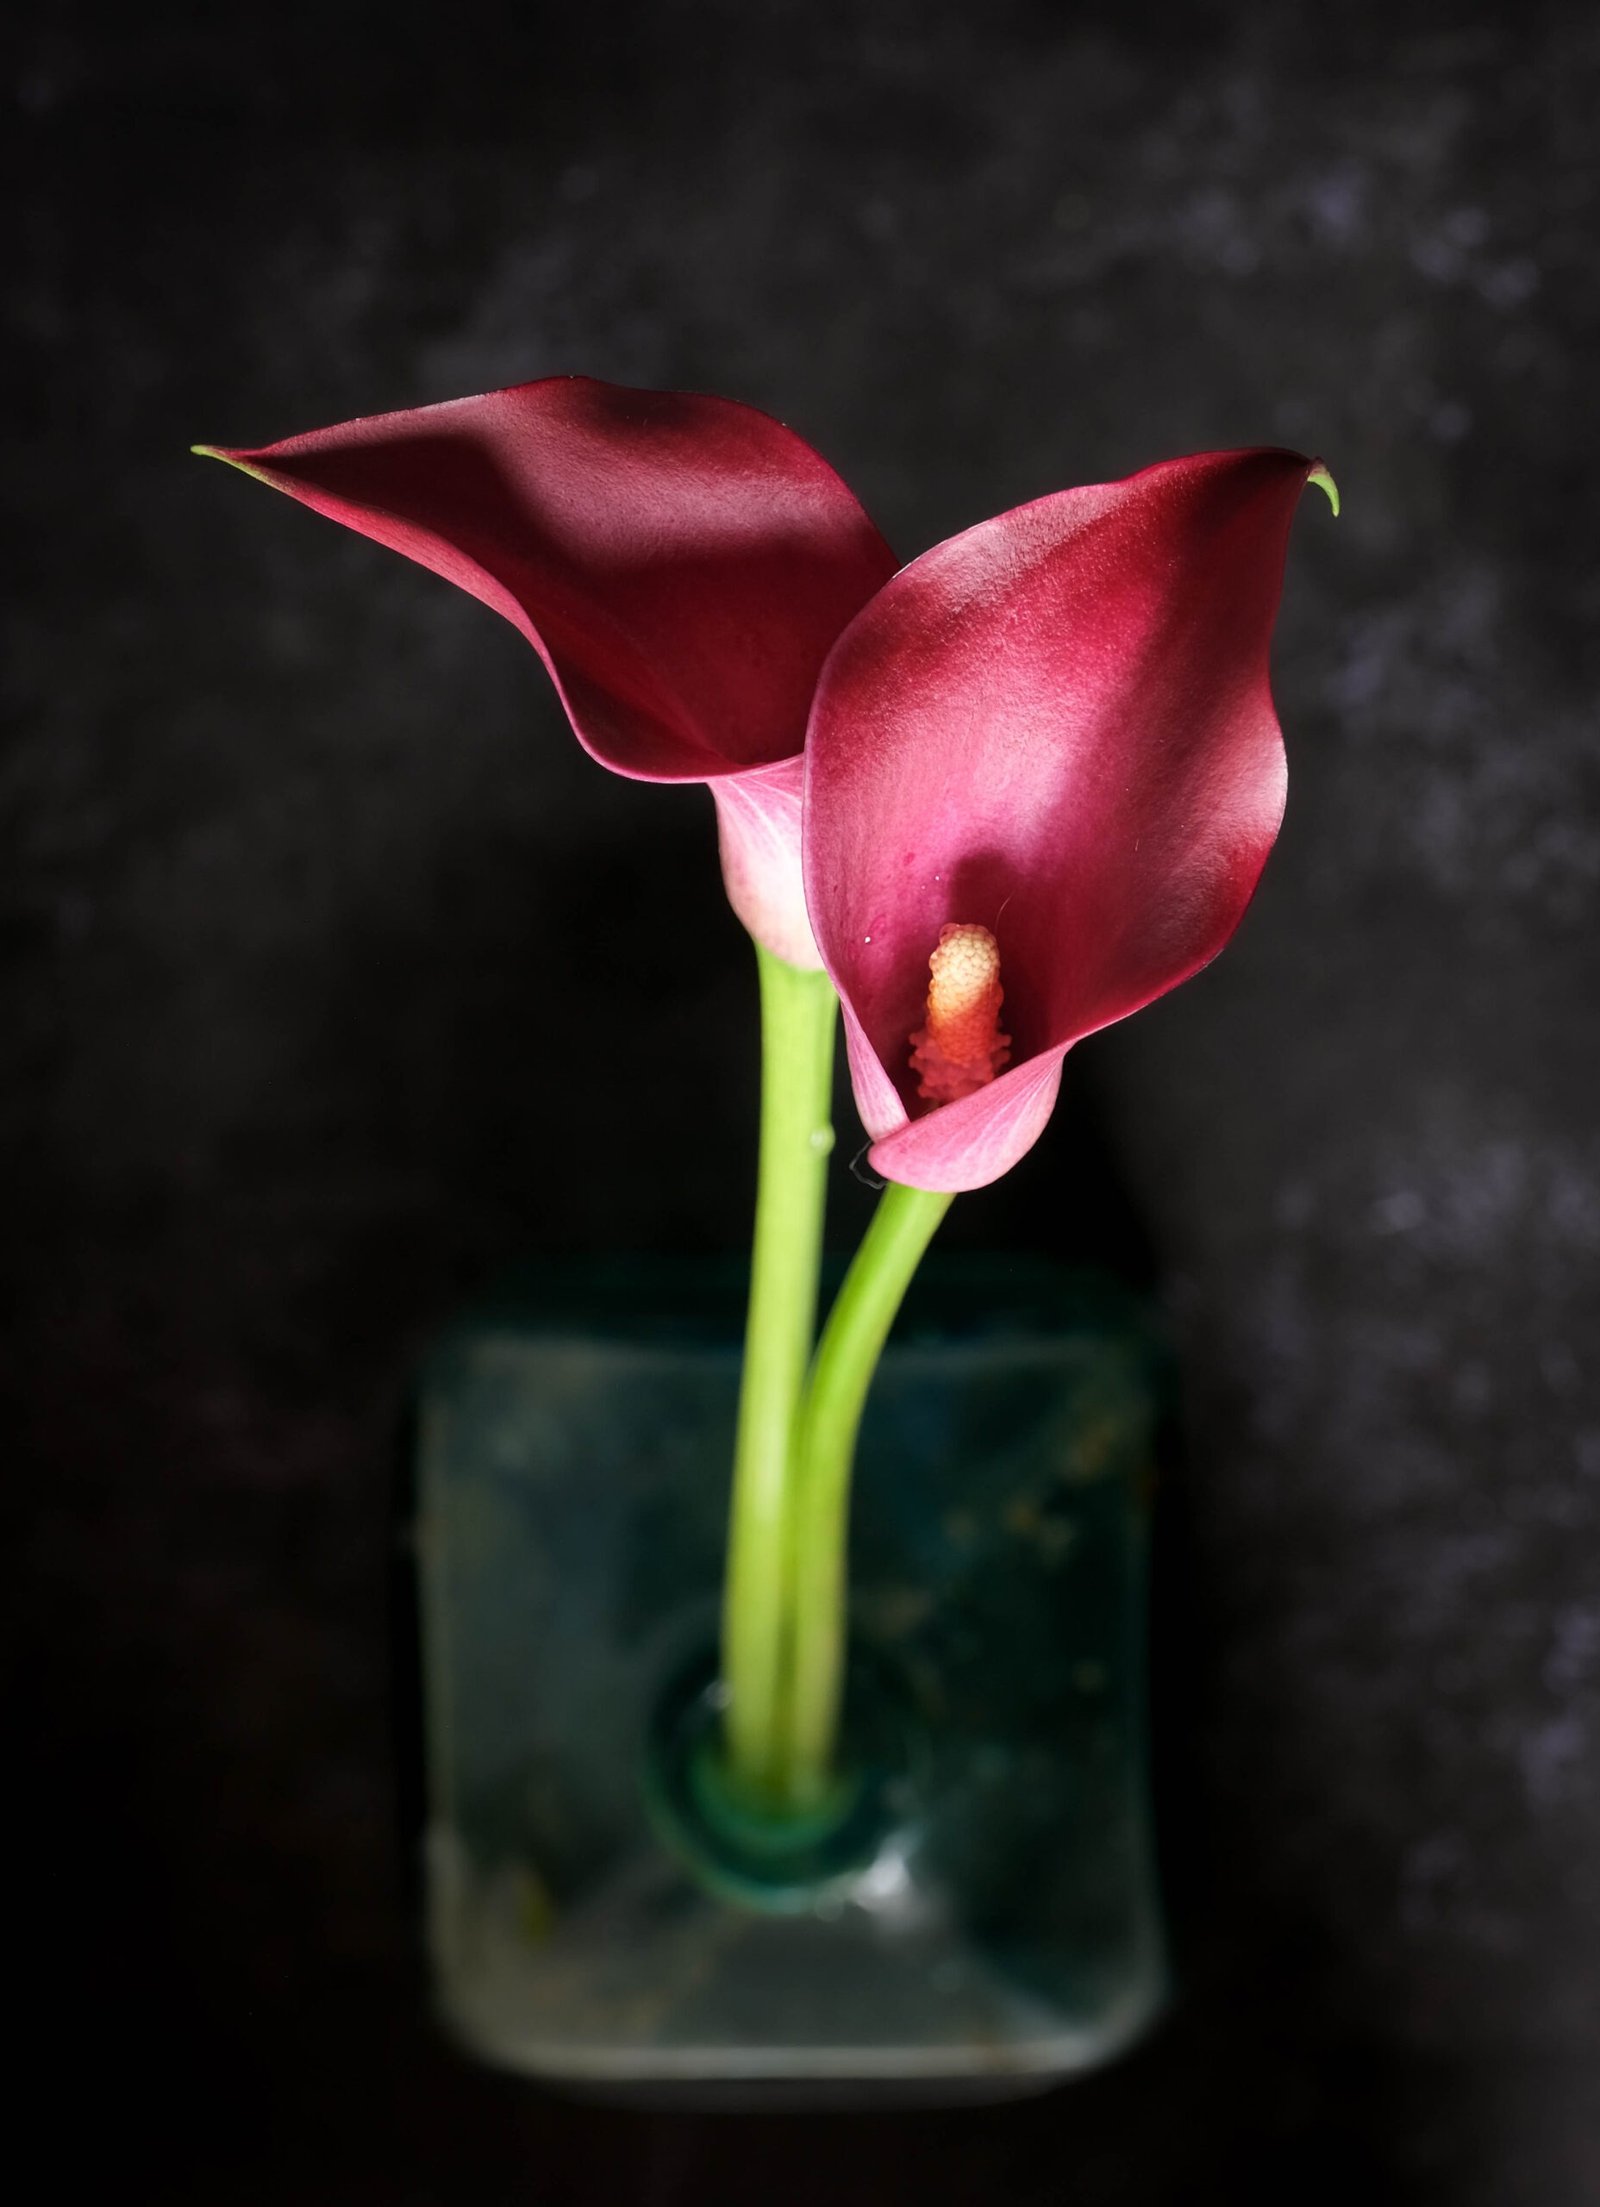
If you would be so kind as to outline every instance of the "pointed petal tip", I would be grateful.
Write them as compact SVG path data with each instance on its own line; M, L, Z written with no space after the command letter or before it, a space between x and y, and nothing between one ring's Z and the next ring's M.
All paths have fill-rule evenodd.
M206 444L193 444L188 449L195 456L212 458L258 480L268 480L263 471L237 452Z
M1307 484L1315 484L1326 494L1334 516L1338 517L1341 510L1340 494L1336 482L1326 464L1317 459L1312 465L1306 478Z

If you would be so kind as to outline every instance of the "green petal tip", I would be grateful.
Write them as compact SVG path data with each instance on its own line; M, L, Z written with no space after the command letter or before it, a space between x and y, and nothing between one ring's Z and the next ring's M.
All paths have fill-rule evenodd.
M260 468L250 462L231 453L225 449L203 444L196 444L189 447L190 452L197 456L213 458L256 480L272 484L272 478Z
M1328 468L1319 461L1310 470L1307 477L1307 484L1315 484L1325 492L1335 518L1340 514L1341 504L1338 487Z

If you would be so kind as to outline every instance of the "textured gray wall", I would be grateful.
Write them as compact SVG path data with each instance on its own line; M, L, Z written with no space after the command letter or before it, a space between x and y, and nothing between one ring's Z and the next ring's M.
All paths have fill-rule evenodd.
M1600 2186L1600 1399L1595 1370L1600 1163L1594 1092L1600 821L1594 388L1600 313L1600 36L1588 7L1201 10L788 4L572 11L286 6L259 23L160 5L100 24L83 6L39 10L14 43L10 311L17 397L7 682L20 727L4 758L9 1482L23 1687L12 1732L39 1809L40 1886L90 2125L141 2199L649 2202L877 2198L1423 2202L1580 2207ZM727 392L782 414L833 459L904 553L1026 497L1200 447L1278 440L1324 451L1346 495L1343 521L1308 503L1295 540L1276 680L1292 758L1289 825L1240 938L1209 974L1073 1061L1074 1112L1004 1187L956 1206L957 1237L1072 1247L1115 1226L1103 1141L1167 1278L1185 1349L1191 1432L1185 1866L1195 1928L1188 2008L1116 2073L1026 2110L887 2126L603 2121L457 2068L417 2020L391 1830L384 1629L387 1479L409 1359L465 1287L521 1249L737 1244L750 1171L749 958L719 899L705 798L613 781L578 754L520 640L449 589L184 452L564 370Z

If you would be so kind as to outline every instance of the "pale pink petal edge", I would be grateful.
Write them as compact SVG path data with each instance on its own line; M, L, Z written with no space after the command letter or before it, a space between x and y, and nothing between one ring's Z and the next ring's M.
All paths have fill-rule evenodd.
M892 1097L900 1123L878 1136L869 1153L869 1164L888 1179L930 1192L959 1193L989 1185L1010 1170L1040 1138L1057 1100L1067 1043L1042 1052L967 1098L942 1106L920 1119L908 1120L870 1046L847 1010L847 1038L851 1043L851 1070L859 1107L879 1102L879 1087ZM859 1048L850 1033L852 1027L860 1037Z
M801 868L801 807L804 767L802 754L767 765L715 777L708 782L717 809L721 865L727 896L738 919L763 947L787 963L806 970L821 970L823 965L806 908Z

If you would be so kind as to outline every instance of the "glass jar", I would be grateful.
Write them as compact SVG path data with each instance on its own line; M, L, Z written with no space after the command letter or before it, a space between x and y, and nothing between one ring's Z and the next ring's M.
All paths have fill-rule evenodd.
M1145 1654L1148 1514L1166 1362L1142 1306L1114 1285L1028 1261L931 1260L914 1286L873 1388L858 1450L851 1546L851 1664L838 1802L809 1827L762 1828L717 1784L715 1640L739 1367L743 1277L717 1264L587 1264L527 1273L455 1328L429 1360L420 1386L414 1532L424 1688L426 1913L437 2006L453 2035L487 2060L552 2081L639 2097L756 2104L994 2097L1040 2087L1111 2057L1144 2031L1162 2004L1167 1975L1148 1806Z

